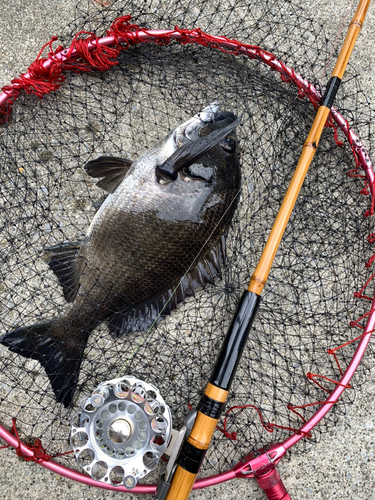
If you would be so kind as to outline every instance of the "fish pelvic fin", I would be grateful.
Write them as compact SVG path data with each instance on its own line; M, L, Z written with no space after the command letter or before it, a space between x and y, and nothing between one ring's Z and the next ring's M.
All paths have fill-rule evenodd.
M94 178L102 178L96 185L109 193L113 193L121 183L128 172L132 164L132 161L116 157L106 156L102 156L90 161L84 167L88 175Z
M113 338L118 338L125 334L141 331L145 331L156 324L171 313L186 298L194 295L194 291L199 287L203 287L207 284L212 284L217 277L222 278L221 273L220 264L225 263L226 258L225 239L225 235L223 235L218 242L204 258L185 275L175 289L171 289L136 307L128 308L122 311L118 311L109 318L109 326L110 332Z
M73 302L79 289L79 276L80 274L77 268L77 258L81 245L79 242L66 242L45 249L45 252L43 258L50 268L56 275L63 290L64 297L67 302Z
M66 407L70 407L78 380L80 367L83 355L85 344L72 346L53 337L52 332L55 321L50 321L33 325L29 327L19 328L0 337L0 343L8 347L10 351L14 352L28 358L37 360L44 368L56 397L57 401L62 403Z

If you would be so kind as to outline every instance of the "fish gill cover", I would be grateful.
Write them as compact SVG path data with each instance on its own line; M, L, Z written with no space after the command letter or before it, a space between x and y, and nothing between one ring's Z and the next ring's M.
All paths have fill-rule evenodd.
M119 53L119 64L105 72L69 74L58 91L39 98L20 94L9 120L0 129L1 176L0 193L0 318L2 335L65 315L68 306L62 285L45 255L64 244L83 241L94 217L107 195L85 169L86 163L100 156L120 157L134 162L176 127L216 100L223 109L242 117L237 131L240 147L241 188L226 239L226 259L213 283L199 288L157 325L113 339L105 322L95 326L84 351L76 390L70 408L56 401L48 376L37 359L27 359L0 344L0 422L9 427L16 416L21 437L40 438L50 455L69 451L68 437L71 416L79 402L101 382L128 373L157 386L171 408L175 429L182 425L189 406L196 406L240 297L259 258L295 166L316 109L291 83L259 62L194 44L162 43L137 44ZM323 400L326 392L305 375L310 372L337 381L340 372L334 357L326 352L354 338L358 332L348 325L368 310L367 302L354 296L370 276L363 263L372 255L366 236L371 233L370 219L362 216L369 206L350 146L339 130L337 139L331 127L324 130L322 140L277 254L260 308L230 393L227 409L233 408L217 430L201 473L208 475L225 470L251 451L285 438L316 410L310 404ZM77 1L75 18L58 41L67 48L78 31L86 30L102 36L117 17L131 13L133 23L148 29L173 28L195 29L256 45L272 53L317 87L333 49L318 21L295 2L248 2L196 1L192 7L184 2L89 1ZM354 69L349 67L338 97L337 108L366 143L371 134L371 111ZM355 393L349 389L312 436L297 445L305 450L344 415ZM354 348L352 343L336 353L342 368L352 359ZM134 260L145 258L138 243L149 234L134 234ZM356 374L354 388L365 381L366 359ZM73 458L68 455L58 459L74 468ZM332 382L319 380L320 386L333 390ZM165 264L170 263L169 248L165 249Z

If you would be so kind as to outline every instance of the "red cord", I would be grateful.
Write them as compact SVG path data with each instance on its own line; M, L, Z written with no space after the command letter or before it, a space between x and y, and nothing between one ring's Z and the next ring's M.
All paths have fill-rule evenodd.
M21 448L21 442L18 431L16 425L16 418L12 418L12 424L11 433L16 437L18 444L16 451L16 456L21 457L26 461L33 461L39 463L50 460L51 458L55 458L69 454L74 452L73 450L59 454L53 455L49 455L43 447L40 439L36 439L33 446L30 446L24 443L23 442L24 446L34 454L32 456L24 455ZM0 449L4 449L10 447L10 445L0 447Z
M306 433L297 429L285 426L283 426L269 422L265 423L262 415L260 410L254 405L247 404L249 405L238 406L234 406L228 409L223 424L222 428L217 425L216 429L223 433L228 439L235 440L237 439L237 433L235 432L229 433L227 430L227 420L230 412L236 409L241 409L251 408L255 409L259 416L261 424L266 431L272 434L275 428L292 431L297 434L305 434L306 437L311 437L311 433ZM298 415L305 421L299 413L295 412ZM288 407L291 411L293 407Z

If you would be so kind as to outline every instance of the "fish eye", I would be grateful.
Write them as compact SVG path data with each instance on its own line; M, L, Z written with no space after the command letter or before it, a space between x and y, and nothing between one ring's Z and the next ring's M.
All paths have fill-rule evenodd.
M220 142L220 145L222 148L223 149L229 153L233 154L235 152L236 146L236 141L234 137L232 136L227 136L224 140Z

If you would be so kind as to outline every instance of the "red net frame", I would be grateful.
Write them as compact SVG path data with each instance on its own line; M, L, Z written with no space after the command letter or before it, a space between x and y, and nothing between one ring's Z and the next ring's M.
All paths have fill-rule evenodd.
M69 48L65 50L61 45L53 51L52 42L56 40L55 36L44 46L26 73L13 80L11 84L2 88L3 92L0 96L0 111L2 124L9 118L13 104L23 90L29 94L35 94L41 98L46 94L57 90L66 78L64 71L89 72L93 70L105 71L118 64L116 60L121 51L141 43L155 43L159 45L166 45L174 41L181 44L197 44L237 56L246 56L268 66L272 70L279 73L283 81L297 86L299 98L308 98L314 107L318 107L322 96L314 86L270 53L257 46L242 43L236 40L210 35L198 29L186 30L176 27L170 30L145 30L130 22L131 16L125 16L116 20L107 32L107 37L99 38L93 33L84 31L77 34ZM275 467L288 450L304 437L309 437L311 431L339 399L344 390L351 387L350 381L364 355L374 329L375 321L375 299L364 295L366 287L375 275L372 275L355 297L371 300L371 309L359 319L351 323L352 327L361 329L362 333L341 346L335 346L328 350L327 354L333 356L337 364L340 380L330 379L321 374L308 373L306 376L329 395L325 401L317 401L307 406L317 406L319 410L306 422L298 410L306 406L292 406L287 408L302 418L303 424L300 429L283 428L290 430L293 434L281 443L273 445L266 450L248 455L230 470L210 477L198 480L194 485L194 489L202 488L223 482L236 477L255 477L265 491L277 474ZM375 177L369 155L358 137L350 127L348 121L333 107L326 126L333 129L335 139L338 144L337 129L342 131L350 145L356 165L348 174L352 177L360 177L365 181L361 194L371 196L371 207L364 215L366 217L374 214L375 194ZM38 440L34 446L28 446L19 439L15 421L11 433L0 425L0 437L17 450L17 454L28 460L32 460L52 471L76 481L89 485L110 490L128 492L124 487L115 487L98 482L85 475L54 462ZM335 352L348 344L358 342L357 348L349 365L343 371ZM131 490L135 493L148 494L156 493L156 485L140 485ZM262 425L268 432L272 433L277 424L264 422L261 414L257 408L249 405L257 411ZM231 439L235 439L235 435L227 432L225 419L222 431ZM284 490L280 489L274 498L286 498ZM49 51L47 58L40 57L47 46ZM368 236L369 243L373 242L373 235ZM331 392L328 388L332 383L335 389ZM237 408L233 407L227 411L227 415ZM366 267L370 266L374 258L367 262Z

